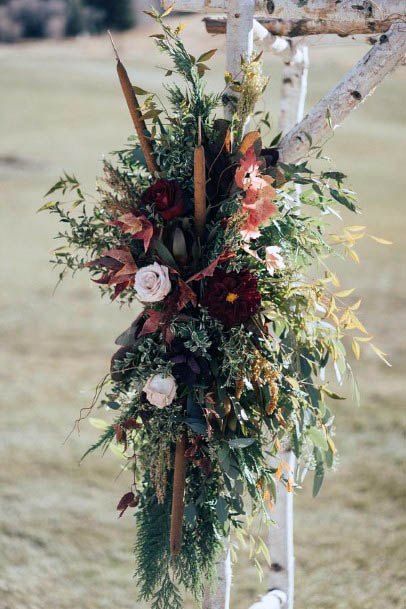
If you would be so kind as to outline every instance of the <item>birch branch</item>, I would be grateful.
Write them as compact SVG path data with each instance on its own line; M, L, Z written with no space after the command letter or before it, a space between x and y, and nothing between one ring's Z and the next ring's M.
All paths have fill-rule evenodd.
M163 8L167 8L173 4L175 10L183 12L214 12L218 11L222 12L226 12L229 4L229 0L162 0L161 3ZM264 0L253 0L256 10L261 11L266 10L266 5L271 3L268 3Z
M351 35L364 34L370 34L386 32L393 23L406 18L398 13L394 13L385 17L370 18L366 19L362 14L356 13L352 16L350 9L345 20L341 18L339 13L333 14L324 20L317 17L311 18L306 17L289 19L269 17L260 15L255 18L269 33L275 36L296 37L315 35L335 34L344 37ZM225 17L209 17L204 18L207 33L215 35L226 33L227 27L227 21Z
M393 25L388 33L381 36L379 40L359 62L355 65L333 89L314 106L307 116L282 139L279 148L280 160L287 163L296 161L308 155L311 146L319 145L325 141L336 127L369 95L373 92L376 87L402 60L406 52L406 25L401 23Z
M285 606L287 599L286 594L278 590L272 590L266 594L258 601L248 609L280 609Z
M304 2L300 0L255 0L255 10L260 13L284 20L298 19L331 20L349 22L364 23L369 20L380 20L391 19L400 20L405 17L406 8L404 0L360 0L356 2L352 0L342 0L338 2L334 0L308 0ZM167 8L170 4L174 4L174 8L179 11L188 12L226 12L228 7L228 0L170 0L163 0L162 5Z

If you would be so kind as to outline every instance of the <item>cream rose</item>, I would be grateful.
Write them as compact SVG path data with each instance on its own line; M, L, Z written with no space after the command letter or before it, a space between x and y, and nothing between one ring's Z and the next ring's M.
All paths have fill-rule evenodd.
M148 379L143 389L149 402L159 408L164 408L172 403L176 395L177 385L175 379L172 375L164 376L161 374L156 374Z
M142 267L136 272L135 277L134 288L140 301L143 302L157 302L162 301L171 289L171 284L167 267L154 263L154 264Z
M273 277L275 270L281 270L285 268L284 260L280 253L281 249L279 246L268 246L265 251L266 255L266 266L269 273Z

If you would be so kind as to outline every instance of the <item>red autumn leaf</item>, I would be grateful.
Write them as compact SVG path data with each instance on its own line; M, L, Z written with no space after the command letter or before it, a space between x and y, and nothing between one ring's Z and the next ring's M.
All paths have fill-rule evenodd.
M101 257L85 265L91 268L103 266L109 270L104 273L97 279L93 279L94 282L102 285L115 286L113 300L125 289L134 283L134 277L137 270L137 266L129 249L122 249L118 248L104 251Z
M128 430L137 429L139 429L143 426L137 421L136 417L129 417L129 418L125 420L122 424L123 427Z
M186 282L179 278L178 280L179 290L179 298L177 304L177 308L179 312L190 302L193 306L197 306L197 296L195 292L188 286Z
M204 278L213 276L215 270L218 264L236 255L232 252L224 252L216 258L204 269L200 271L188 279L186 282L187 283L194 281L200 280Z
M116 275L134 275L138 268L132 256L131 252L127 249L121 249L117 248L117 249L108 250L103 253L102 256L107 256L119 262L124 266L116 272Z
M142 329L138 335L140 337L150 334L158 330L161 320L161 313L152 309L148 309L144 312L148 317L143 326Z
M162 332L165 343L166 343L169 345L171 344L175 337L174 333L172 331L169 326L170 325L167 325L163 327Z
M137 506L139 502L139 498L135 496L133 492L128 492L121 498L117 506L117 510L120 511L119 518L121 518L125 511L130 507L137 507Z
M116 284L115 287L112 299L114 300L128 287L132 284L132 281L128 280Z
M126 433L124 428L123 428L119 423L114 425L115 434L116 440L119 443L126 443Z

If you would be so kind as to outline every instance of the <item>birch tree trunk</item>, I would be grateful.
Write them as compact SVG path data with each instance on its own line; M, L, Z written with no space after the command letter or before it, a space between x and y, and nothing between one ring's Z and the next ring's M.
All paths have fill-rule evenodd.
M295 162L308 155L311 141L313 146L323 143L350 113L373 92L375 88L404 58L406 51L406 24L400 23L392 26L388 33L381 36L379 40L363 58L355 65L333 89L314 106L307 116L282 139L279 147L280 159L286 163Z

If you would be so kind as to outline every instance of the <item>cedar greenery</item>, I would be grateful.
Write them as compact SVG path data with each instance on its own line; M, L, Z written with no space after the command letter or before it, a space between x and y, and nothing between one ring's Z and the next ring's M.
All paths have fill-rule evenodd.
M144 268L162 270L156 290L130 328L115 341L121 347L112 358L109 387L99 402L115 416L113 421L92 420L104 433L86 453L110 448L126 461L126 469L131 472L130 489L119 503L121 513L129 507L135 508L136 527L135 558L140 598L151 601L153 609L182 608L182 588L190 591L201 602L204 584L214 577L213 569L224 538L232 531L240 533L252 513L269 520L268 503L276 500L276 482L283 484L290 493L305 470L314 469L314 494L318 494L326 470L335 466L334 417L327 399L342 399L328 384L352 374L344 346L350 340L356 358L367 344L384 359L357 315L360 301L353 299L353 290L342 290L328 260L332 255L357 260L355 245L365 234L365 227L352 225L335 235L328 226L329 218L340 216L340 209L357 212L354 194L344 186L345 175L329 170L317 174L306 161L296 165L273 164L278 137L265 149L258 130L244 135L241 118L251 111L264 85L260 55L243 64L240 82L226 74L226 88L239 93L238 112L228 123L214 115L224 93L206 94L203 76L214 49L196 58L187 52L180 37L181 27L171 29L157 12L151 14L162 29L154 38L158 46L174 63L165 74L181 76L186 86L167 85L169 112L154 95L137 87L134 94L145 99L141 107L144 136L153 149L148 163L142 143L132 135L126 149L115 153L115 163L104 161L104 179L98 185L96 202L83 193L76 178L65 173L46 195L62 195L42 206L57 216L62 225L53 259L61 280L67 271L87 270L103 292L130 306L139 294L135 279ZM247 299L260 296L260 309L246 321L238 290L226 292L223 307L233 307L232 324L202 305L218 270L226 281L245 275L255 279L258 293L247 292ZM289 472L277 461L279 448L289 442L299 460L299 472ZM155 378L171 387L164 404L146 392L146 383ZM174 470L176 446L183 476ZM141 196L154 183L153 200ZM150 269L145 290L155 281ZM173 527L174 552L170 542L171 519ZM162 210L170 211L170 220L163 220ZM194 200L196 182L198 187L196 215ZM258 118L259 124L269 123L267 116ZM157 177L166 188L157 188Z

